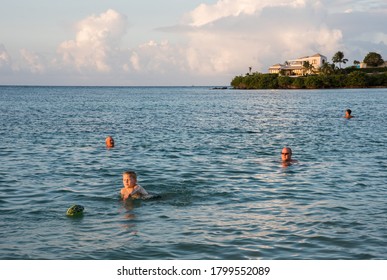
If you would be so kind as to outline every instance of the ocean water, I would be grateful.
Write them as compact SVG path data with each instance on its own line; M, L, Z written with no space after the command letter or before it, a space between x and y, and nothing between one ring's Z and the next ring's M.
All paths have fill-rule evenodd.
M166 259L239 259L295 260L300 259L387 259L387 162L386 149L387 89L304 90L257 91L217 90L201 87L0 87L0 259L139 259L143 260ZM129 169L137 172L139 184L152 194L160 194L160 199L122 202L118 195L122 185L122 172ZM281 148L286 145L293 148L293 158L299 162L289 166L282 166L280 159ZM82 204L86 210L82 218L69 218L64 214L72 204ZM103 139L111 134L117 143L115 148L106 150ZM346 108L351 108L355 118L347 120L342 117Z

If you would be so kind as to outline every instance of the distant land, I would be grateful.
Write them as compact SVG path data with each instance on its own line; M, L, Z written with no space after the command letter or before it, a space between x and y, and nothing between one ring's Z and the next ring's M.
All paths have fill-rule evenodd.
M387 67L384 68L346 69L336 74L310 74L303 76L298 76L294 77L288 76L282 76L278 74L268 74L257 73L247 74L243 76L236 76L231 82L231 86L235 89L316 89L339 88L356 88L387 87Z
M328 63L327 57L318 53L310 56L305 56L295 59L291 59L282 64L278 63L269 68L269 73L264 74L256 72L251 74L252 67L249 67L249 71L246 75L236 76L231 82L231 86L235 89L313 89L336 88L356 88L387 87L387 64L379 53L369 52L364 58L363 63L355 60L353 66L342 69L341 65L345 64L349 61L344 56L343 51L339 51L332 57L332 63Z

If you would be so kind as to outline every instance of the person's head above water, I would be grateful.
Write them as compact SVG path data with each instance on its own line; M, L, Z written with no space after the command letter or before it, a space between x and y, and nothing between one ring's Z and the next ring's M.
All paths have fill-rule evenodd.
M107 148L111 148L114 147L114 138L113 140L112 136L108 136L105 140L106 146Z
M348 119L354 117L350 114L353 112L349 109L348 108L345 112L345 116L344 117Z
M291 158L292 154L292 150L288 147L285 147L282 149L281 156L283 162L288 162L292 160Z
M123 183L124 187L129 188L133 188L137 183L137 174L133 171L125 171L123 174Z
M143 198L149 195L147 191L144 188L137 184L137 176L135 172L133 171L127 171L123 173L123 183L124 187L121 190L121 197L125 200L131 197L136 199L137 198Z

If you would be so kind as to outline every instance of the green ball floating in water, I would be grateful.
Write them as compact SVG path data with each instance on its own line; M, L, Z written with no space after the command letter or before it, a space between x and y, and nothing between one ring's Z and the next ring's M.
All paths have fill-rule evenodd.
M74 217L78 217L83 215L84 207L80 205L74 205L72 206L67 210L66 215L69 216Z

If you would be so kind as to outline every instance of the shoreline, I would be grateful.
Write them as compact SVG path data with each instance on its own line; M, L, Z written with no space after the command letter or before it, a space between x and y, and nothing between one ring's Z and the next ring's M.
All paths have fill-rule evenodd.
M235 89L335 89L342 88L346 89L355 88L387 88L387 72L385 72L370 74L360 71L354 71L350 73L340 73L328 75L311 75L294 77L286 76L281 76L277 74L266 74L258 73L248 74L244 76L236 76L229 84Z
M231 87L228 89L233 90L248 90L246 91L253 90L325 90L350 89L381 89L386 88L387 90L387 86L374 86L370 87L340 87L322 88L235 88Z

